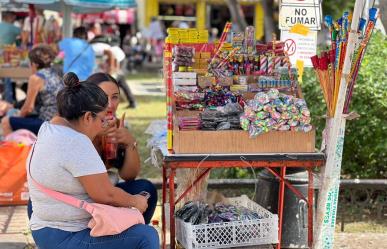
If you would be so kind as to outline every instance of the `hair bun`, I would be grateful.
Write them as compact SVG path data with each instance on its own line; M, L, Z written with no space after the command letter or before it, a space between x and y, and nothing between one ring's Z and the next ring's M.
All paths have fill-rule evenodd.
M65 85L66 86L70 88L76 87L80 85L80 82L78 77L75 73L71 72L67 73L63 76L63 81Z

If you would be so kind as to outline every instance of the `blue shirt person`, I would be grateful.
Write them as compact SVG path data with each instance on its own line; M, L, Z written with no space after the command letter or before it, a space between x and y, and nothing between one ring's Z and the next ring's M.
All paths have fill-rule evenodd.
M21 32L20 28L16 27L13 23L15 21L16 17L15 13L9 12L5 12L3 15L3 20L0 24L0 46L5 45L11 45L15 43L17 38L20 34Z
M73 38L64 38L59 44L59 49L64 52L64 60L63 73L74 72L79 78L82 81L86 80L93 72L95 65L95 56L94 52L92 48L86 40L87 34L85 27L79 27L74 30L73 34Z

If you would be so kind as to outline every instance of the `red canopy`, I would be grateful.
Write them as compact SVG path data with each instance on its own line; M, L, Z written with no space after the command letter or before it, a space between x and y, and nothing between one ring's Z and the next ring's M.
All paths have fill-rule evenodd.
M89 23L102 22L114 24L131 24L134 22L135 18L135 9L131 8L125 10L119 9L112 10L100 13L86 14L76 14L77 18L81 18L85 23Z

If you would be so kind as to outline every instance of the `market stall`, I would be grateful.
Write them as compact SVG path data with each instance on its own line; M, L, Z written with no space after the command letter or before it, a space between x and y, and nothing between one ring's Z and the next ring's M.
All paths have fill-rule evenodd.
M316 248L332 248L338 196L341 162L346 121L357 115L349 113L349 105L361 62L374 27L378 11L374 8L369 9L368 20L361 16L363 1L357 0L352 20L346 11L337 22L327 15L325 22L331 33L331 49L311 58L327 107L327 123L323 136L323 152L315 152L315 128L310 124L311 116L299 85L297 72L292 66L282 43L275 40L267 44L255 44L254 27L247 27L244 32L230 32L231 24L227 23L218 44L208 44L208 33L202 30L188 29L169 29L164 54L164 79L167 89L167 122L166 143L161 145L163 172L163 247L166 247L166 230L169 225L171 248L175 248L176 240L186 248L221 248L265 244L277 244L277 248L281 248L284 194L285 186L308 205L308 246ZM278 213L278 231L265 218L276 218L274 214L264 212L256 203L235 204L235 199L220 198L220 203L209 203L205 183L212 168L265 168L279 180ZM285 179L287 168L305 168L309 175L308 197L304 196ZM316 220L316 231L313 235L313 167L325 166L321 171L321 185ZM263 236L258 226L253 225L259 220L267 228ZM307 27L298 24L292 31L309 32Z
M208 32L194 29L169 29L164 54L164 80L167 87L167 144L161 148L163 161L163 247L166 247L166 223L170 224L170 238L171 248L175 248L175 239L186 248L199 248L205 246L216 248L266 244L277 244L277 248L281 248L284 196L285 185L308 205L308 242L311 247L313 240L313 178L312 169L323 165L325 159L324 154L315 152L315 131L310 123L311 119L307 105L302 96L302 91L297 81L297 74L290 63L282 42L275 40L267 44L255 44L254 27L247 27L244 32L231 32L231 23L227 23L219 42L215 44L208 43ZM247 223L266 222L267 232L263 233L254 225L246 228L231 221L224 223L193 223L179 217L175 218L189 202L206 199L191 195L207 180L211 168L266 168L280 180L278 215L269 214L276 222L251 218ZM287 168L305 168L309 173L309 187L308 196L304 196L285 179ZM237 240L239 230L252 234L245 240ZM267 217L257 211L252 217ZM262 210L259 204L254 203L255 210ZM232 239L221 237L228 233ZM215 231L210 229L215 226L221 226ZM232 209L245 208L233 206ZM202 227L202 233L196 225ZM179 176L179 171L185 174ZM211 235L205 232L211 230ZM185 240L188 234L192 236ZM175 190L175 181L178 186Z
M11 78L15 80L27 80L31 74L31 70L29 67L28 54L28 50L26 49L19 48L13 45L7 46L0 48L0 78Z

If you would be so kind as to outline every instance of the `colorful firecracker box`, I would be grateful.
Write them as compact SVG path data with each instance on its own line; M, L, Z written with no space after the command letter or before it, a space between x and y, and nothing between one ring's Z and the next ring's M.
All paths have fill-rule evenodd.
M168 149L177 153L242 153L265 152L313 152L315 143L315 133L313 129L302 132L295 130L271 131L252 138L247 131L235 130L236 126L226 124L221 127L232 130L212 131L205 131L204 127L199 127L197 121L200 112L210 109L224 108L221 103L227 103L229 97L233 96L235 104L235 94L238 94L237 103L242 105L252 99L256 94L269 88L278 89L284 93L298 97L296 75L292 70L288 57L283 54L283 43L276 41L266 44L255 44L253 27L249 27L245 32L233 33L231 43L227 42L227 34L222 34L219 43L208 44L208 30L186 29L168 29L168 34L166 51L172 55L164 62L172 64L172 72L166 72L167 93L168 119ZM273 112L273 118L278 117L277 113ZM230 34L230 27L224 30ZM180 118L183 111L186 118ZM168 87L173 87L173 91L168 91ZM213 145L207 141L217 141ZM199 94L206 94L199 98ZM265 116L259 120L265 120ZM219 120L227 119L228 118L224 117ZM167 66L163 68L170 70Z

